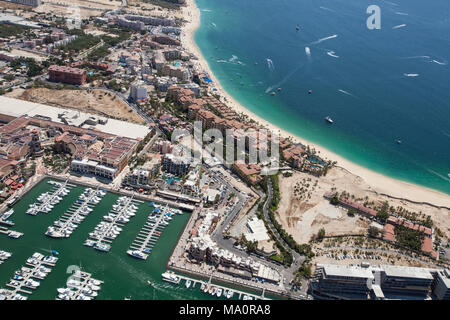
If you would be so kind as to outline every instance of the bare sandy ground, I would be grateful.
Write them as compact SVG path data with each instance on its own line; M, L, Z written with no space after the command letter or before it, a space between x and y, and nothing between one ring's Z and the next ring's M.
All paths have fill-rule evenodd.
M194 40L194 36L195 30L200 26L200 11L196 6L194 0L186 0L188 6L182 10L185 18L188 22L185 27L182 39L183 46L198 57L197 66L202 70L206 71L209 75L218 91L216 92L222 97L222 101L239 113L244 113L250 117L274 132L278 132L281 136L290 137L295 141L299 141L308 145L318 151L321 156L328 160L337 161L337 164L357 176L361 177L364 181L368 183L368 188L376 192L388 194L395 197L403 198L407 198L414 201L419 201L431 203L437 205L450 207L450 196L441 192L395 179L383 175L372 171L347 160L340 156L320 146L278 128L249 111L229 95L222 87L211 71L208 64L202 55Z
M361 178L356 176L341 168L336 167L330 170L326 176L319 179L304 173L295 172L292 176L286 178L280 175L280 189L281 199L278 211L279 220L283 226L299 243L308 242L313 234L317 234L319 229L323 227L328 235L355 234L361 234L368 225L368 221L357 216L349 217L344 209L331 206L323 196L326 192L330 192L334 187L337 192L345 191L360 200L361 204L365 201L373 202L376 206L386 201L395 208L400 206L411 212L421 212L431 217L437 227L448 237L450 236L450 210L425 204L418 204L406 200L394 199L378 194Z
M119 98L108 91L100 90L53 90L45 88L34 88L26 90L17 89L6 95L10 97L33 102L66 108L80 110L89 113L97 114L108 117L143 124L143 120L124 102Z

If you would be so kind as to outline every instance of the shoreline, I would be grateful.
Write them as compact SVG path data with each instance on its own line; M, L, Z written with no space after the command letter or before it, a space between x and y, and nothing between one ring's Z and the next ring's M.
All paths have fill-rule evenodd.
M201 22L200 15L200 10L196 5L194 0L186 0L186 7L183 7L183 11L184 17L187 22L183 28L182 44L184 48L198 58L197 63L204 71L208 73L213 82L222 101L229 107L239 113L244 113L260 124L271 130L279 133L281 137L291 138L294 143L300 142L311 147L318 151L321 157L327 160L337 161L337 165L351 174L361 178L370 186L368 190L379 194L383 193L398 198L403 198L410 201L421 202L426 202L437 206L450 207L450 195L430 188L399 180L384 175L361 166L346 159L341 156L303 138L288 132L270 123L248 110L229 94L225 91L211 70L206 59L203 56L200 49L197 45L194 38L195 32L200 26Z

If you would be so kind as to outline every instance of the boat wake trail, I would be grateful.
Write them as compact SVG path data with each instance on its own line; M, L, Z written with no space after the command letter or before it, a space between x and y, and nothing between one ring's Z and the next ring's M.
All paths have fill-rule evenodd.
M212 10L208 9L203 9L200 11L207 12L212 12Z
M327 55L328 55L335 58L339 58L339 56L335 55L335 52L333 51L327 51Z
M446 65L449 63L447 62L441 62L436 60L432 60L431 62L441 65Z
M268 58L266 58L266 60L268 67L270 71L274 71L274 68L275 70L274 64L272 60Z
M397 29L402 28L406 26L406 24L402 24L392 27L392 29Z
M407 77L418 77L419 75L420 74L408 73L404 73L403 75Z
M326 7L320 6L319 8L323 10L329 11L332 12L336 12L336 11Z
M304 64L300 64L299 66L294 69L289 73L278 83L274 85L268 87L265 91L265 93L268 93L275 89L280 87L288 80L300 69L306 65Z
M316 41L311 43L312 44L318 44L322 42L330 39L336 38L339 36L336 34L334 35L322 38Z
M408 14L407 13L399 12L394 12L395 14L404 16L408 16Z
M433 170L426 168L425 168L427 171L444 180L448 182L450 182L450 173L448 174L448 178L441 174Z
M245 63L241 62L237 56L233 55L232 56L230 59L226 60L222 59L216 60L217 63L225 63L232 64L245 65Z
M419 56L403 57L399 58L401 59L420 59L424 62L431 63L435 63L439 65L447 65L448 63L449 62L444 59L441 58L443 57L431 57L427 55L423 55ZM438 61L440 60L444 60L442 61ZM438 58L439 60L437 60Z
M342 89L338 89L338 91L344 94L349 96L357 98L352 94L350 93L349 92Z
M213 22L210 24L215 28L217 28L217 25Z

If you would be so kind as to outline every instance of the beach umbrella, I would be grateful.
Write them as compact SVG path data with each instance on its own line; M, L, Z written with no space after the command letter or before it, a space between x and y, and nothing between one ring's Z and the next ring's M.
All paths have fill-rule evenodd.
M23 186L23 185L19 183L18 186L19 188Z
M17 185L17 182L13 181L15 182L12 182L13 187L14 186Z
M13 186L12 189L16 190L18 187L17 186Z

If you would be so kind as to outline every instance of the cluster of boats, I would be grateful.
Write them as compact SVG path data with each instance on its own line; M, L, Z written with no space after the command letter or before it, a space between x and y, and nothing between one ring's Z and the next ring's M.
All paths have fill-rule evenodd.
M225 290L219 287L211 286L206 285L208 284L202 283L200 290L213 296L221 297L222 296L228 299L230 299L233 297L234 293L231 289L225 289Z
M0 289L0 300L27 300L27 297L22 295L18 293L16 293L11 296L11 292L8 290L4 289Z
M129 250L127 250L127 254L131 256L139 259L146 260L152 249L158 240L164 229L169 223L172 219L172 215L177 214L182 214L183 212L178 209L169 208L168 205L164 208L157 204L151 203L154 209L147 219L147 221L140 231L138 235L132 244Z
M91 278L89 274L79 271L77 271L73 277L67 281L66 288L57 288L58 295L57 300L93 300L98 296L98 292L101 288L102 281Z
M0 219L3 221L9 221L10 216L14 213L14 209L9 209L11 210L5 211L2 215L1 213Z
M34 216L41 212L48 213L71 191L67 187L67 181L64 183L53 181L49 181L49 183L54 185L58 188L52 192L45 192L40 195L37 199L38 202L30 204L29 209L27 209L26 213Z
M14 289L12 291L8 290L4 290L0 293L5 299L18 300L25 300L28 298L17 293L20 290L24 291L23 287L34 290L40 286L41 282L36 279L44 280L52 270L52 269L47 266L54 266L58 260L58 258L53 256L45 256L41 253L35 252L26 262L27 267L21 267L21 269L16 271L7 286Z
M77 201L72 207L68 209L66 213L59 219L54 222L53 226L49 226L45 234L50 237L55 238L68 238L78 226L86 217L94 209L89 206L92 205L97 204L106 193L106 191L95 190L88 187L79 197Z
M138 208L137 206L130 197L123 196L118 198L117 203L112 206L112 210L106 215L104 216L102 221L96 226L93 232L89 233L89 238L85 241L84 245L91 247L93 247L99 251L108 252L111 248L110 244L103 242L111 242L121 233L123 225L129 222L130 218L135 215Z
M1 250L0 251L0 265L2 264L12 256L12 254L8 252Z

